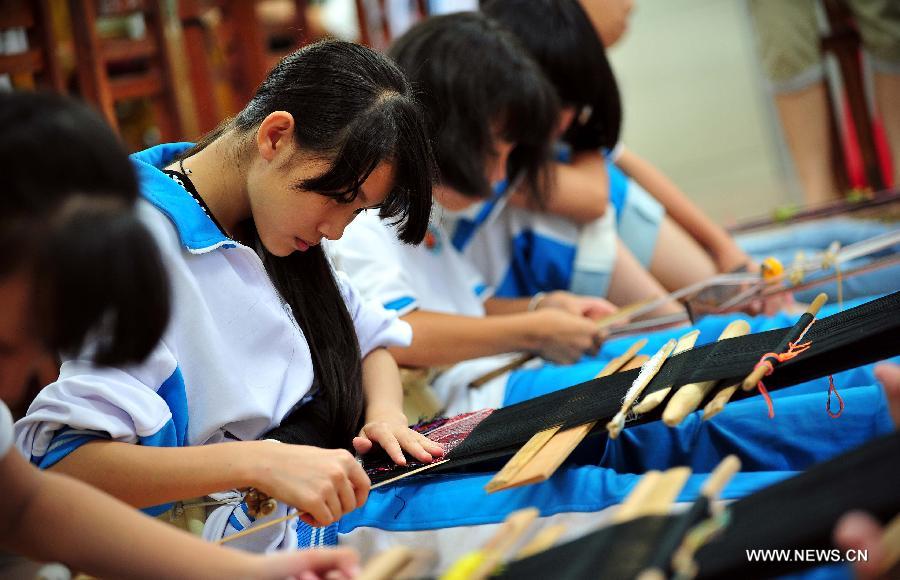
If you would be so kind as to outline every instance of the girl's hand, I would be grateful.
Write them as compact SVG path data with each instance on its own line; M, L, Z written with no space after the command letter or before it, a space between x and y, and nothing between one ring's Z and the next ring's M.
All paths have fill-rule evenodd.
M576 295L565 291L554 291L546 294L537 305L537 309L554 308L594 320L598 320L614 313L618 310L616 306L604 299L593 297Z
M408 428L405 415L398 413L382 418L378 417L370 418L353 441L353 445L358 454L362 455L370 451L376 442L382 447L396 464L403 466L408 464L403 452L405 451L421 462L430 463L437 457L441 457L445 454L442 446L423 435Z
M746 267L747 271L754 271L753 268L758 269L758 265L754 263L750 257L736 244L732 238L729 238L720 248L714 249L711 253L717 268L720 273L729 273L741 268Z
M354 550L347 548L332 548L328 549L313 549L261 556L257 555L247 556L252 559L251 569L256 571L250 573L247 577L268 580L281 580L288 578L299 580L342 580L356 578L359 573L359 557Z
M585 354L595 356L602 343L604 335L598 329L596 323L581 315L555 308L539 308L536 312L527 313L528 331L533 346L528 349L537 353L544 359L557 364L574 364Z
M251 471L247 479L257 489L303 512L302 519L311 525L322 526L332 523L365 503L371 485L368 476L350 452L342 449L325 449L309 446L284 444L273 441L255 441L253 450L241 451L241 456L235 461L243 463L251 462Z

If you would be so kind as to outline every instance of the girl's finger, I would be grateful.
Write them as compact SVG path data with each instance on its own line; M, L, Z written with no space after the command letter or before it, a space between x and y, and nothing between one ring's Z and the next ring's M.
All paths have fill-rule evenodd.
M354 448L357 453L361 455L367 453L372 449L373 445L372 441L368 438L364 436L359 436L354 438L352 443Z
M419 440L422 445L427 451L433 455L444 456L444 449L442 445L436 442L421 434L417 434Z
M432 455L426 451L419 441L413 436L402 436L401 445L404 450L408 452L420 461L430 463L433 459Z
M390 430L385 427L377 428L377 435L373 434L372 439L378 442L396 464L404 466L408 464L402 450L400 443L396 437Z
M355 491L350 481L349 480L345 480L340 483L337 490L340 502L341 502L342 514L350 513L362 504L357 504L357 499Z

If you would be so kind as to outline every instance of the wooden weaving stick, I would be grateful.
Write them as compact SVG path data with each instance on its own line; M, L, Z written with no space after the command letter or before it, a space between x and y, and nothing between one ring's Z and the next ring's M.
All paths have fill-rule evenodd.
M722 411L733 395L740 386L740 384L736 384L719 390L704 408L702 418L704 420L708 420L710 419Z
M667 405L662 415L662 419L665 424L671 427L679 425L687 415L694 411L718 381L713 380L683 385L676 391ZM750 325L744 320L735 320L728 324L718 338L719 341L746 335L750 333Z
M708 420L722 411L741 384L725 387L718 391L705 407L703 413L703 420ZM804 329L799 319L776 350L781 352L789 348L789 342L797 340L801 335ZM757 384L763 377L766 369L760 364L743 382L745 389L748 382L755 379L751 384L751 388ZM823 304L828 297L824 294L819 294L804 314L811 314L814 319Z
M668 341L641 369L640 373L626 393L621 407L618 413L607 423L606 427L610 438L615 439L624 427L625 420L635 402L639 399L643 392L662 367L665 362L675 349L678 342L674 339ZM692 339L687 338L691 333L683 337L687 341ZM693 340L697 340L695 335Z
M223 544L258 532L262 530L300 516L302 512L296 511L286 515L264 523L257 526L246 529L227 537L221 539L215 542L217 544ZM445 463L448 459L436 461L398 476L386 480L378 483L371 486L370 490L374 490L391 483L419 473Z
M539 515L538 509L533 508L527 508L510 513L492 537L482 549L465 555L458 560L441 576L441 580L484 580L494 573L499 564L505 559L512 548L520 539Z
M512 361L471 381L469 385L470 388L477 388L482 386L488 382L506 373L516 369L539 357L531 353L525 353ZM641 302L630 304L619 309L615 312L596 321L597 329L602 331L619 322L627 319L632 313L645 307L653 301L647 300Z
M566 529L561 523L544 528L516 554L516 559L523 559L544 551L552 547L564 533Z
M391 580L397 577L400 571L409 565L412 561L415 555L412 549L404 546L396 546L378 554L367 562L365 566L357 577L358 580Z
M644 474L622 503L612 518L612 523L618 523L634 519L634 515L649 498L662 474L658 471L652 470Z
M654 409L666 398L672 387L670 386L655 391L646 395L644 398L634 405L632 409L635 414L644 414ZM680 337L672 356L682 353L693 348L700 333L698 329Z
M613 519L613 523L622 523L646 516L669 514L672 504L691 475L691 470L687 467L675 467L662 472L652 471L645 474L620 507Z
M479 388L492 380L506 373L516 369L537 358L537 355L529 353L524 353L507 364L489 372L473 380L469 384L469 388Z
M642 367L650 358L648 355L636 355L635 357L621 368L619 372L624 372Z
M815 299L801 318L786 334L774 351L776 353L784 353L790 348L791 344L799 340L805 331L809 323L804 320L803 316L807 315L811 315L814 321L816 315L827 300L827 295L821 292ZM746 392L755 388L765 375L767 370L765 365L759 364L743 382L742 387Z
M735 455L729 455L722 460L704 482L701 487L699 496L688 509L680 514L674 523L661 539L657 548L657 553L652 556L648 567L636 576L637 580L664 580L666 576L665 572L669 567L689 530L699 521L705 519L724 488L733 477L740 470L741 462Z
M490 493L511 487L511 483L519 473L552 438L560 431L561 427L557 426L552 428L543 430L535 434L504 466L491 480L486 486L486 491ZM632 344L623 354L611 360L598 374L596 378L608 376L618 371L632 359L647 343L647 339L641 339Z
M506 487L512 487L545 481L552 475L585 437L589 434L596 424L596 421L558 431L520 470L508 483ZM654 356L656 363L652 360L646 364L655 368L650 368L645 375L647 381L651 380L674 348L676 341L671 340Z
M900 562L900 515L897 515L890 521L884 529L884 534L882 538L882 543L884 550L884 557L881 567L881 573L887 578L888 572Z

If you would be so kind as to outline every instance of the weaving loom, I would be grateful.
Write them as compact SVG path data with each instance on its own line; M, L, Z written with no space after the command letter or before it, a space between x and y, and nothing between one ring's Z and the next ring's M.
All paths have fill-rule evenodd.
M790 573L817 566L822 563L794 558L789 561L749 562L746 553L747 549L827 550L832 548L831 536L838 519L849 510L864 510L884 522L900 511L900 432L895 432L812 468L801 474L771 486L729 505L724 516L717 519L725 526L694 554L692 572L698 578L763 578ZM663 548L664 540L684 520L682 515L644 517L607 527L581 538L509 564L496 578L538 578L577 579L591 577L614 578L633 578L659 560L671 561L672 547Z
M448 460L430 471L445 472L479 462L511 455L535 433L557 426L567 428L594 422L600 430L619 410L623 396L639 373L636 369L594 380L494 411L478 422L470 421L471 431L447 456ZM897 338L900 327L900 291L838 314L816 321L804 337L812 346L794 358L780 364L776 372L765 380L769 389L778 389L881 360L900 353L900 342ZM776 348L790 330L786 328L721 341L701 346L671 357L645 390L644 396L671 385L675 386L670 396L684 385L706 381L739 382L749 375L764 354ZM412 463L409 467L369 470L373 483L397 477L422 466ZM640 424L660 419L662 406L633 420L628 425ZM366 460L366 466L383 468L376 456ZM733 396L734 400L754 395L739 389ZM714 388L705 399L712 399L717 392Z

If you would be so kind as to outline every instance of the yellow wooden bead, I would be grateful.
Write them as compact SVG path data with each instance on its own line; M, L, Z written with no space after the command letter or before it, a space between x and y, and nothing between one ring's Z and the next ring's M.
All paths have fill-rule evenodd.
M762 276L764 280L771 280L780 277L784 272L784 266L776 257L768 257L763 260L761 265L762 269Z

